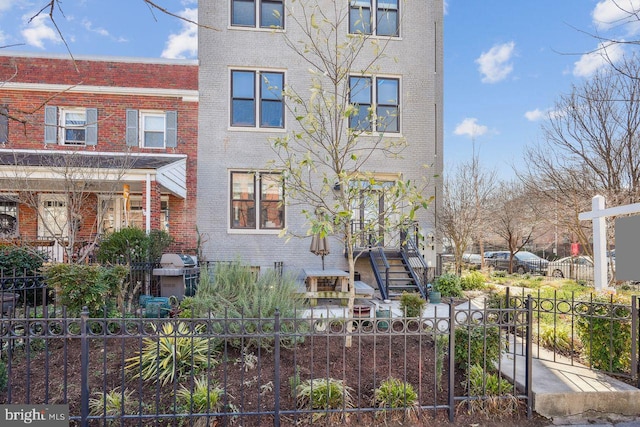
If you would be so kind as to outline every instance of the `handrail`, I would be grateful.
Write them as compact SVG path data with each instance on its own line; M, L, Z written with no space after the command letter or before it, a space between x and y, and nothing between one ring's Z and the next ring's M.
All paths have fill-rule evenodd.
M411 235L417 236L416 228L417 224L410 224L409 227L413 228L413 233L410 234L406 232L402 232L402 238L400 247L400 251L405 263L407 266L412 278L415 282L421 295L426 299L427 297L427 279L428 265L420 253L416 242L417 238L415 239L408 237ZM420 266L423 270L423 277L419 278L409 260L412 258L420 261Z
M379 246L375 248L377 250L372 250L370 256L370 261L374 275L376 278L382 298L385 300L389 298L389 276L390 266L386 257L383 247ZM379 256L382 261L385 271L384 282L383 280L376 260Z

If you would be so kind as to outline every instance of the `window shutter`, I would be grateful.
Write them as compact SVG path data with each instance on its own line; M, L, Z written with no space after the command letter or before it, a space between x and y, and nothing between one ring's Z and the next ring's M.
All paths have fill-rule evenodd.
M126 109L126 146L138 146L138 110Z
M89 146L93 146L97 145L97 129L98 127L97 122L97 118L98 112L96 108L86 108L86 133L85 144Z
M8 142L8 109L6 105L2 105L4 106L0 106L0 144L4 144Z
M44 144L55 144L57 141L57 107L53 106L45 106L45 115L44 138Z
M166 125L166 148L175 148L177 145L177 111L167 111L165 115Z

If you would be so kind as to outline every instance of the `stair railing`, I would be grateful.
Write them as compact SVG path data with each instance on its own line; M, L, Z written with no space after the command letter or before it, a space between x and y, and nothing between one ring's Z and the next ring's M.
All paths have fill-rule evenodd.
M427 280L428 266L419 250L417 242L418 238L417 227L417 223L410 223L401 233L401 241L400 252L404 262L412 278L416 284L421 295L426 299L427 297ZM423 273L421 278L416 272L410 260L412 259L418 260ZM407 230L413 231L410 234Z
M381 295L384 301L385 300L389 299L389 276L390 266L386 257L383 247L379 247L371 249L370 257L370 261L378 286ZM378 260L382 261L382 264L384 268L384 280L382 274Z

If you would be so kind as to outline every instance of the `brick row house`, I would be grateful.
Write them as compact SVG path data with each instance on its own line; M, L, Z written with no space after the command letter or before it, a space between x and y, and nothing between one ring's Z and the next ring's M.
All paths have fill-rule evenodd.
M196 61L153 60L134 58L78 57L24 54L0 51L0 229L0 240L46 247L55 262L78 256L104 234L129 226L150 230L166 230L175 240L173 251L193 253L196 249L196 175L198 96L198 67Z
M321 12L342 8L346 18L340 25L338 39L346 39L350 34L363 33L386 47L386 52L365 74L358 69L349 70L350 102L360 106L359 123L350 126L369 131L370 138L406 138L408 147L402 157L392 159L375 154L367 164L368 171L380 180L417 180L428 174L432 177L427 197L434 196L436 200L429 209L420 211L417 218L422 234L432 240L435 233L435 211L441 186L443 118L443 5L442 0L413 2L362 0L338 3L327 0L291 3L280 0L226 0L218 2L199 2L199 23L217 31L201 30L199 36L200 101L198 159L198 227L208 241L203 249L208 259L242 259L257 267L268 268L280 260L286 268L296 269L314 265L320 267L320 259L309 252L310 238L285 240L280 235L284 228L303 237L309 227L302 212L307 206L286 204L287 190L280 179L280 172L268 166L274 155L268 140L292 133L297 129L296 117L285 105L281 89L292 86L299 93L308 94L311 86L310 65L287 44L284 36L294 41L306 38L294 21L304 22L314 13L310 8L317 6L316 25L309 23L309 29L322 24ZM326 262L330 267L347 268L343 243L334 235ZM393 119L383 124L368 121L366 112L374 109L380 114L383 110ZM378 220L378 213L356 208L356 216ZM435 262L435 244L427 244L424 255L430 262ZM361 272L368 270L366 259L360 259L356 268ZM365 50L358 64L365 64L372 59ZM376 200L371 206L383 205L384 200ZM296 15L291 19L289 5Z

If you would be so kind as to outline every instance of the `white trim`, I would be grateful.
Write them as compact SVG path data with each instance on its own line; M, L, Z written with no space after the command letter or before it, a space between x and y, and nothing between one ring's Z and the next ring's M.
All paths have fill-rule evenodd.
M118 95L141 96L170 97L182 98L184 102L199 102L199 90L174 89L154 88L120 87L106 86L80 85L51 84L8 82L4 82L0 87L4 90L35 91L63 93L84 93L95 94Z
M140 110L139 113L139 147L142 148L157 150L162 150L166 149L166 114L164 111L154 110ZM163 143L161 147L145 146L145 132L147 131L145 128L145 117L152 117L161 118L163 122L163 131L162 129L163 136L162 141Z
M86 108L80 107L58 107L59 130L58 135L58 145L79 147L86 146L87 111ZM85 137L83 141L76 143L67 143L66 138L66 132L67 128L66 121L66 115L71 113L80 113L84 115L84 125L80 126L69 126L70 129L81 129L85 130Z

